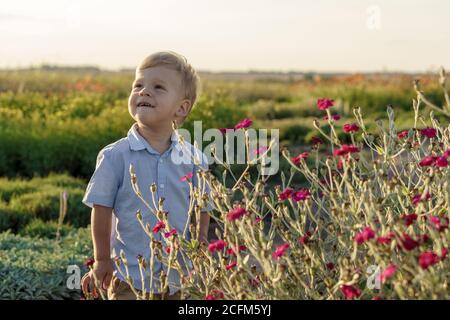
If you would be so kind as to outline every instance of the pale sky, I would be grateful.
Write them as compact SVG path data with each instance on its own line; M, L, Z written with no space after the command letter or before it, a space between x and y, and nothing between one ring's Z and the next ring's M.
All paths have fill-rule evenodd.
M93 65L110 69L136 66L140 60L150 53L161 50L173 50L185 55L194 67L201 70L224 71L245 71L249 70L274 71L424 71L436 69L440 64L450 70L450 1L446 0L272 0L229 0L225 1L209 0L147 0L109 1L101 0L0 0L0 67L26 67L43 63L65 65Z

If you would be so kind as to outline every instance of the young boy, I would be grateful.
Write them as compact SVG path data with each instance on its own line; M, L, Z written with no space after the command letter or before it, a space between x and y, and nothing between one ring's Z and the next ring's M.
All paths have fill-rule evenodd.
M164 198L164 211L168 211L168 222L182 236L188 219L189 203L189 183L179 181L181 177L194 173L192 180L194 187L198 183L196 174L198 167L193 162L180 164L173 155L180 147L172 126L174 119L179 125L186 119L197 98L199 79L195 71L183 56L172 52L158 52L146 57L136 69L136 77L129 97L128 108L131 117L136 121L129 131L127 136L103 148L98 154L96 168L87 187L83 203L92 208L91 223L95 263L91 272L83 276L82 287L84 292L95 292L93 272L102 285L103 290L107 290L108 299L136 299L135 295L113 261L122 251L126 257L129 274L133 280L133 287L142 293L141 275L137 257L143 257L149 266L150 254L149 239L136 217L136 212L140 209L144 223L154 228L158 220L133 191L129 169L131 164L136 174L139 188L145 200L153 207L150 186L155 183L157 198ZM149 271L144 280L146 292L153 292L156 298L179 299L179 274L173 268L169 274L169 292L160 292L159 276L161 271L168 272L162 264L155 258L153 272L154 286L150 288ZM207 209L200 214L200 241L207 242L210 204ZM200 167L207 170L207 163L204 156ZM155 240L161 240L161 232L154 233ZM185 142L186 147L193 148L189 143Z

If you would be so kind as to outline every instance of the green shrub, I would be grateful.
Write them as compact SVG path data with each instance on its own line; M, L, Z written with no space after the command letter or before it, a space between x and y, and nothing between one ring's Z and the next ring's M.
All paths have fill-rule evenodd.
M67 288L67 282L69 275L66 269L71 265L77 265L81 270L81 277L87 271L82 262L91 255L91 243L89 229L80 229L71 232L58 243L54 240L27 237L11 234L10 232L0 233L0 299L6 300L19 299L37 299L41 300L58 299L79 299L82 291L77 289L71 290Z
M49 221L45 222L40 219L34 219L29 223L21 230L20 230L19 234L24 236L37 237L42 238L42 237L51 239L56 238L56 235L58 227L58 221ZM60 235L63 236L67 235L73 228L67 224L63 224L60 231Z
M24 227L33 219L33 215L29 212L23 211L16 211L15 209L11 208L4 202L0 201L0 232L10 230L15 233L22 229Z
M24 194L11 199L10 206L13 210L24 214L29 213L34 217L39 218L45 221L53 220L57 220L59 216L60 200L60 193L63 189L49 186L44 186L41 190L34 193ZM76 227L88 226L90 219L89 208L84 205L81 201L84 194L84 190L76 189L67 189L68 195L68 200L67 215L64 221L69 223Z

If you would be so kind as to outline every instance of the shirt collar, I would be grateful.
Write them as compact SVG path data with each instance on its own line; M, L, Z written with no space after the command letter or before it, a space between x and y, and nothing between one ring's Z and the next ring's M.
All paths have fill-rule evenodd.
M127 136L131 150L136 151L146 149L152 154L161 155L159 152L152 148L148 142L140 135L137 129L138 125L137 123L134 123L128 132ZM178 143L178 141L177 136L175 132L172 132L171 139L171 144L169 148L166 152L170 152L174 145Z

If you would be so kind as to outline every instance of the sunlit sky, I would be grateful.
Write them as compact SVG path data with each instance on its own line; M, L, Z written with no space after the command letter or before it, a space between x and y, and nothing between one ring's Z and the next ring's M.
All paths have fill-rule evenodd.
M63 65L93 65L109 69L132 68L147 54L161 50L174 50L186 56L193 66L201 70L222 71L245 71L249 70L274 71L423 71L432 70L442 65L450 69L450 0L385 0L381 1L351 0L229 0L225 1L207 0L176 1L172 0L129 0L125 1L87 0L0 0L0 68L11 67L26 67L45 63Z

